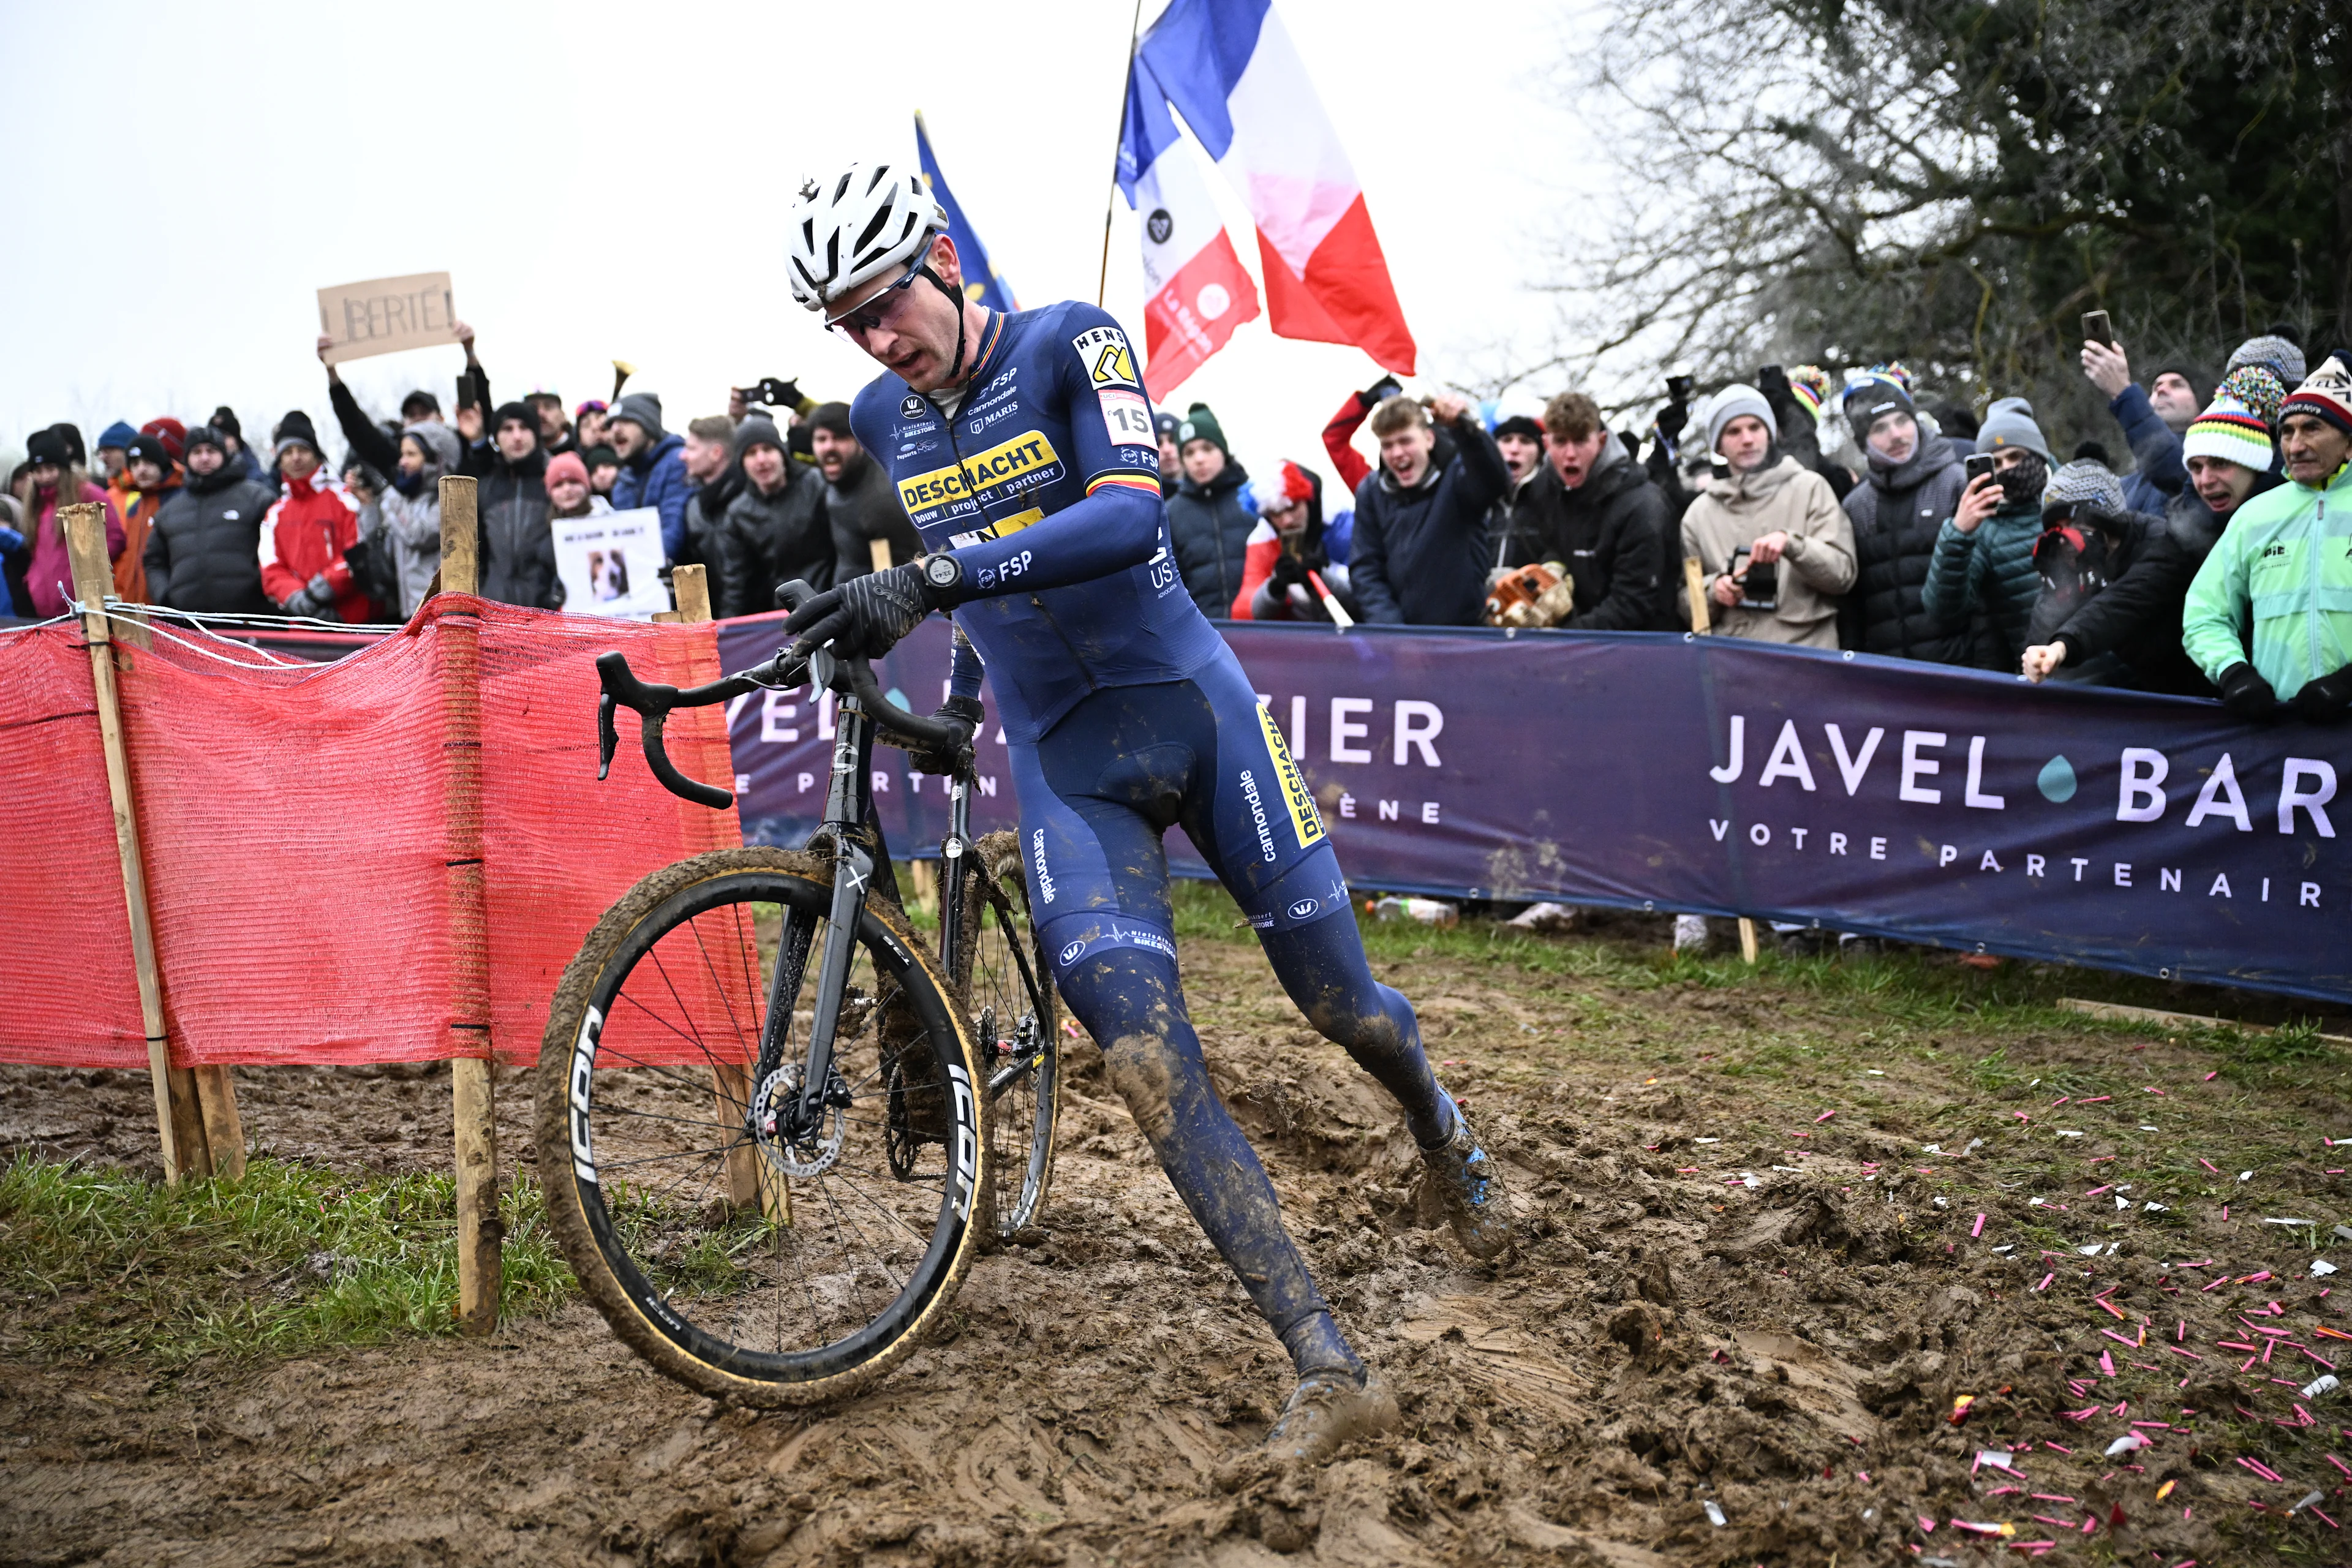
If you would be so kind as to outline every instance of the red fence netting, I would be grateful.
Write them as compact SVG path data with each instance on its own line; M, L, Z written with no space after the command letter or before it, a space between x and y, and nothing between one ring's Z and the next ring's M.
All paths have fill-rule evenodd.
M603 910L643 875L683 856L740 843L737 819L669 796L634 755L634 718L622 715L624 750L607 784L595 783L595 654L618 647L646 679L688 686L719 674L712 626L639 625L521 610L461 595L437 596L399 634L334 664L259 668L252 649L208 643L215 658L159 636L152 652L124 650L121 704L175 1064L421 1061L490 1050L508 1061L535 1058L551 994L563 967ZM87 655L78 628L58 627L0 637L0 770L19 809L0 843L0 870L28 940L0 973L0 1060L143 1067L145 1056ZM681 767L723 782L730 775L720 710L677 714L667 738Z
M0 787L6 803L5 826L0 826L0 907L8 910L14 953L0 968L0 1060L49 1065L146 1068L148 1058L128 927L89 660L79 627L58 626L0 636Z

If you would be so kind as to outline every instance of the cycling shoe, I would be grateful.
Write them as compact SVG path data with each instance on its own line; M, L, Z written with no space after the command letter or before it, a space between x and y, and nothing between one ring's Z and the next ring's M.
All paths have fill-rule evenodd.
M1420 1151L1426 1168L1425 1179L1447 1216L1458 1242L1475 1258L1486 1261L1500 1256L1510 1246L1511 1233L1504 1193L1495 1162L1483 1151L1457 1106L1454 1111L1454 1132L1444 1145Z
M1393 1429L1401 1423L1398 1406L1379 1373L1368 1367L1359 1375L1344 1369L1317 1369L1302 1375L1262 1448L1274 1460L1317 1465L1326 1463L1349 1440Z

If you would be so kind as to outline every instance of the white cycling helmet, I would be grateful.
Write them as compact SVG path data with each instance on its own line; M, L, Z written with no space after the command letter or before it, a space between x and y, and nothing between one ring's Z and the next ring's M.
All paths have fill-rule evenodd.
M915 170L886 163L858 163L823 186L813 181L803 185L790 216L788 268L793 297L807 309L822 311L896 264L917 264L932 237L948 229L947 216Z

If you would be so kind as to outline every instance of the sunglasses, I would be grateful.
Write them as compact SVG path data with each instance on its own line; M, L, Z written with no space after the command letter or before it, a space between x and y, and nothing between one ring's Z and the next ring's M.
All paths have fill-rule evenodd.
M888 324L906 300L905 291L922 275L919 268L908 271L902 278L853 309L827 321L826 326L855 341Z

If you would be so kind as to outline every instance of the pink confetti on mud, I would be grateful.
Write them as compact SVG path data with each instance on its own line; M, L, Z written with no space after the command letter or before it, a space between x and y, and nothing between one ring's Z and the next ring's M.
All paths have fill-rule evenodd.
M1971 1231L1971 1238L1979 1237L1987 1216L1984 1213L1979 1212L1976 1216Z
M1831 1121L1838 1112L1833 1110L1822 1113L1815 1119L1815 1125Z

